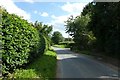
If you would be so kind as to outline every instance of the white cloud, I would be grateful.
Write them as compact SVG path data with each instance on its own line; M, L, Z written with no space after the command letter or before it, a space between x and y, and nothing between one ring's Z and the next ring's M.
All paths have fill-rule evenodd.
M83 9L83 7L88 3L68 3L64 4L62 7L61 5L62 10L66 11L67 12L69 13L67 15L57 16L53 15L50 17L54 20L51 21L51 24L55 25L60 24L64 24L64 20L65 22L72 14L73 16L74 17L79 16L81 12Z
M60 31L64 37L68 37L68 34L65 33L65 25L64 27L65 23L64 21L66 21L72 14L73 16L74 17L79 16L81 12L83 9L83 7L88 3L67 3L62 6L60 8L65 11L69 13L66 15L59 16L51 15L52 20L49 24L53 25L53 31Z
M75 12L81 12L83 8L87 3L70 3L68 2L62 6L61 9L65 11L71 13L75 13L73 12L77 13Z
M34 14L37 14L39 12L36 10L35 9Z
M63 36L67 38L68 36L69 35L65 33L64 21L66 21L69 16L69 15L58 16L52 15L51 16L52 19L51 22L47 23L49 25L53 25L53 32L56 31L60 31L61 32Z
M48 17L50 15L46 12L40 12L36 10L32 13L37 14L44 17Z
M54 20L50 21L53 22L51 23L55 25L56 24L63 24L64 22L65 21L66 21L69 15L57 16L53 15L50 17Z
M20 8L16 6L12 0L0 0L0 6L3 6L11 15L13 13L19 16L21 16L25 19L29 21L30 21L30 16L31 18L30 14Z
M23 1L31 3L34 3L34 0L23 0Z
M53 25L53 31L60 31L65 38L69 37L68 36L67 32L66 34L65 31L65 26L63 25L65 25L64 21L65 21L69 18L71 14L67 14L69 15L65 15L59 16L51 15L52 20L49 24L48 22L49 25ZM77 16L77 14L72 15L75 16Z
M54 27L58 29L66 31L65 30L65 26L64 28L65 22L66 20L67 22L67 19L72 15L71 14L59 16L52 15L51 17L52 19L50 23L47 24L54 25ZM79 15L80 14L73 14L73 17L75 17Z
M38 13L41 15L39 16L47 17L50 15L46 12Z
M34 0L36 1L32 0L11 0L14 2L24 2L33 3L38 1Z

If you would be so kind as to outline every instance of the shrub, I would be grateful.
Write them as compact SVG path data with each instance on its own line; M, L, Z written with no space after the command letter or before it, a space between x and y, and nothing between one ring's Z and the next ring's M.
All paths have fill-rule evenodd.
M10 14L4 10L3 12L2 19L2 37L3 51L2 58L3 64L2 62L3 71L2 69L3 73L4 74L9 72L13 72L16 68L18 68L24 64L29 62L28 59L29 56L30 58L30 52L36 51L38 52L39 45L38 47L38 45L40 41L40 38L37 30L29 24L26 20L22 19L16 15L12 14ZM39 53L34 52L36 53L34 55Z

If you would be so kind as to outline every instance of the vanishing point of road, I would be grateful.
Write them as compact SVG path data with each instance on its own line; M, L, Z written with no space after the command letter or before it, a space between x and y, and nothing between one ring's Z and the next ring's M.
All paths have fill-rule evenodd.
M57 60L58 58L57 67L57 78L99 78L96 80L100 79L101 80L103 78L107 78L107 80L110 78L117 80L118 80L118 71L113 69L99 61L96 60L91 57L86 55L80 54L75 53L69 50L69 48L54 48L54 49L57 53Z

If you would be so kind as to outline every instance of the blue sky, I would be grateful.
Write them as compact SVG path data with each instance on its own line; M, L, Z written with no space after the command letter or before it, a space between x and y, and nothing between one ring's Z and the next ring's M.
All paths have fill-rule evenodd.
M43 22L43 24L53 25L53 31L60 31L63 35L64 37L68 37L68 34L65 33L65 28L64 24L65 25L64 21L66 21L69 16L72 15L75 17L79 15L80 15L80 14L82 10L85 5L92 1L93 0L80 0L77 2L67 2L64 0L60 1L62 2L57 2L56 0L56 2L49 0L47 1L43 0L45 1L41 0L43 1L37 0L16 0L18 1L12 0L0 0L0 6L3 6L9 13L13 13L18 15L20 16L24 16L22 17L30 22L34 22L33 23L36 21Z
M62 3L58 2L57 3L49 2L36 2L31 4L26 2L16 2L15 4L19 7L27 12L29 12L31 15L31 21L34 22L37 20L42 22L46 23L50 22L51 18L50 14L51 15L60 16L61 14L61 10L62 12L62 15L66 15L68 14L64 11L62 11L63 10L59 7L61 6L65 3L60 2ZM44 13L48 14L48 17L47 15L45 16L46 15L42 16L43 12Z

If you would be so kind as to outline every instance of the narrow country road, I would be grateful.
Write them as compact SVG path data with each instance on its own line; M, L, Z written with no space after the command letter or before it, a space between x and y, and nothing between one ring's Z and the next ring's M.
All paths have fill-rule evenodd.
M116 71L112 69L108 66L96 60L92 59L92 57L87 56L80 54L74 53L67 48L63 49L64 48L54 48L54 49L57 53L57 60L58 58L57 67L57 78L101 78L99 79L106 78L113 78L118 80L118 71Z

